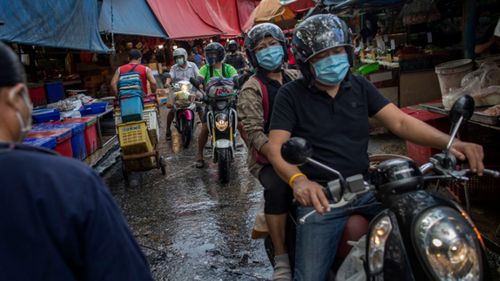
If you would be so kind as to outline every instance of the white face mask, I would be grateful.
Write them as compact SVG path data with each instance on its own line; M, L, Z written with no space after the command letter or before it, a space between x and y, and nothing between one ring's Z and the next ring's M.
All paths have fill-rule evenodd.
M182 66L185 64L185 61L183 57L179 57L181 58L177 58L176 61L177 65Z
M32 126L32 120L31 118L33 107L26 90L24 90L22 95L23 99L24 102L28 109L28 116L29 116L28 120L24 120L20 111L16 111L16 116L18 120L20 129L20 137L19 141L21 141L26 137L27 133L31 130ZM12 99L15 94L15 92L11 92Z

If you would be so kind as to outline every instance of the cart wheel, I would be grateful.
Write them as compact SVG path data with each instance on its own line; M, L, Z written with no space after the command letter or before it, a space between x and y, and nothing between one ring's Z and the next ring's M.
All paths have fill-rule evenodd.
M128 184L129 180L129 175L126 169L124 164L122 164L122 171L123 177L126 183L127 182Z
M165 160L163 156L162 156L159 158L160 168L162 175L166 175L166 164Z

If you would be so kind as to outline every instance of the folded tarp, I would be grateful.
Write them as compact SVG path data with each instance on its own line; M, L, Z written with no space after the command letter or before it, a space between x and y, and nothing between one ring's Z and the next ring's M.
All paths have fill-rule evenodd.
M66 48L91 51L96 52L109 52L111 51L103 42L98 29L98 14L97 1L87 0L47 0L41 1L25 0L7 1L0 1L0 20L6 23L0 27L0 40L25 44L61 48Z

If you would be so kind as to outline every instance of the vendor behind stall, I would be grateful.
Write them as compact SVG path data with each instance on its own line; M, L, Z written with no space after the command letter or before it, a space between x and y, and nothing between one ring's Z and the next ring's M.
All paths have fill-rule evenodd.
M475 49L475 53L478 55L499 54L500 52L500 17L495 25L497 26L491 25L486 32L486 36L483 36L483 38L486 37L486 42L485 39L484 39L477 44L476 43Z

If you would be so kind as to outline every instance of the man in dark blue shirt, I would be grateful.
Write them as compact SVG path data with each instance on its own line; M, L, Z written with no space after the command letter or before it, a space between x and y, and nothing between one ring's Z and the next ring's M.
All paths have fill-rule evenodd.
M351 75L349 71L350 61L349 56L353 50L349 29L343 21L332 14L310 16L295 28L292 44L295 56L304 78L289 83L280 88L275 102L273 115L271 121L267 155L274 168L284 181L288 182L293 191L295 199L302 205L297 211L297 216L301 217L313 209L324 216L313 216L309 222L297 226L296 250L294 280L325 280L336 253L345 224L354 206L357 213L372 216L377 212L377 208L360 206L374 205L375 199L372 193L365 194L348 206L330 211L329 203L319 183L331 180L331 176L308 165L299 167L286 163L281 156L281 146L292 136L306 138L313 147L313 158L322 162L338 170L346 177L367 172L369 164L367 150L369 135L368 117L373 117L398 136L416 143L442 149L446 147L449 136L422 122L405 114L379 94L373 85L364 78ZM473 171L481 175L483 168L483 151L481 146L467 142L455 141L450 152L462 160L467 158Z
M34 281L41 280L60 281L81 280L152 280L148 264L130 231L124 218L105 185L94 171L77 160L60 157L52 152L18 144L30 128L31 120L31 104L27 93L24 70L13 51L0 42L0 249L0 280L25 280Z

